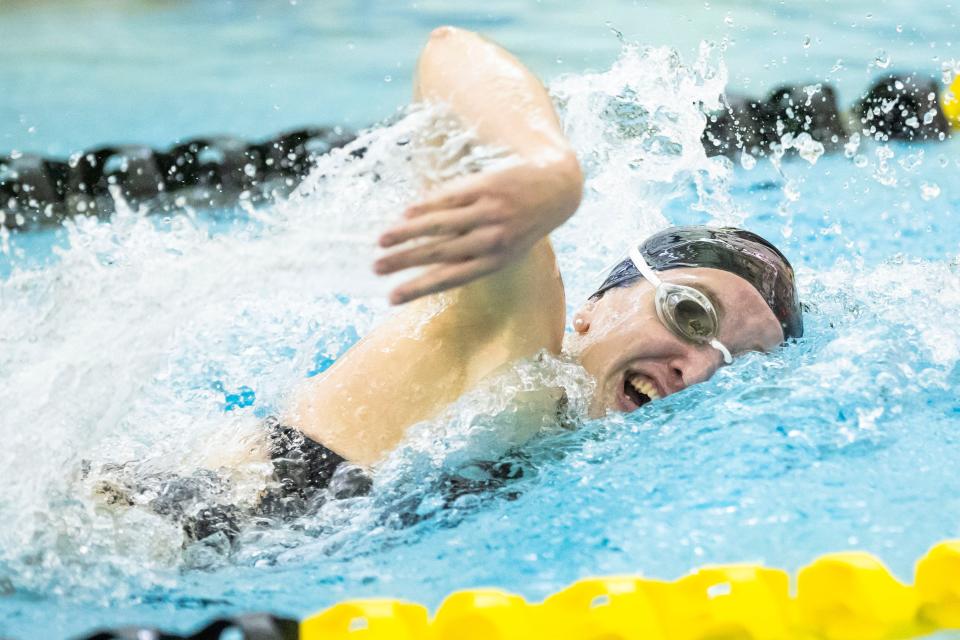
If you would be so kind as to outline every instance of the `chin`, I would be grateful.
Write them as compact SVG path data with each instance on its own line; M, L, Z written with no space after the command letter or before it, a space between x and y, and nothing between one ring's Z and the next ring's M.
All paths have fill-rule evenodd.
M612 411L606 398L600 396L599 389L595 389L594 394L590 401L587 411L587 419L597 419L603 417Z

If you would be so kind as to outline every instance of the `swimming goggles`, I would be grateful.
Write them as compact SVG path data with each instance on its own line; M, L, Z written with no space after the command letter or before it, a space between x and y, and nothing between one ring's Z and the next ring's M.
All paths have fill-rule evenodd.
M721 353L725 364L730 364L733 360L730 351L718 340L719 324L717 312L709 297L692 287L662 281L642 256L639 246L633 246L629 253L629 257L639 272L656 290L655 303L657 314L662 324L678 337L697 344L707 344Z

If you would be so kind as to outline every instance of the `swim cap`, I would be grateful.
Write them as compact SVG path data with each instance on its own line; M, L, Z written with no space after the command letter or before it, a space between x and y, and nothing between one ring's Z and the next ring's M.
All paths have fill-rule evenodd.
M759 293L780 323L785 339L802 337L803 333L802 313L793 270L785 256L769 242L754 233L736 228L714 228L703 226L684 226L665 229L646 239L639 248L643 256L653 270L662 271L677 268L713 268L733 273L750 283ZM614 268L598 290L589 298L598 299L609 289L630 284L643 277L628 257Z

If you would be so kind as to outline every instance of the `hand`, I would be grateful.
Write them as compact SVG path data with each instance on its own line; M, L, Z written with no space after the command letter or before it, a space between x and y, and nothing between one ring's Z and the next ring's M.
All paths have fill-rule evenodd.
M582 188L582 174L573 152L565 151L545 160L521 159L507 166L460 178L444 185L405 211L403 221L387 231L379 239L383 248L397 247L413 240L421 241L412 246L399 248L379 259L374 266L376 273L383 275L418 266L430 266L423 274L397 287L390 295L391 304L400 304L434 293L462 285L498 270L522 256L538 241L569 218L579 206Z

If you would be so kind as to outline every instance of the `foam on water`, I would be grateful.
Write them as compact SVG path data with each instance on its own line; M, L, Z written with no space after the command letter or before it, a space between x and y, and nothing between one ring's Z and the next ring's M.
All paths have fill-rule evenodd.
M562 357L522 362L468 394L434 421L414 428L409 445L389 460L371 496L332 502L302 521L246 530L234 549L186 549L177 526L144 509L107 507L93 495L85 470L133 460L137 470L188 470L228 448L254 440L260 418L278 409L299 380L322 371L389 311L369 267L377 234L420 190L417 174L427 165L458 173L500 160L495 150L467 151L469 135L458 133L443 113L414 109L325 158L292 199L261 210L238 211L228 225L187 212L159 221L124 208L109 222L81 219L67 225L54 260L38 268L15 259L12 273L0 283L0 465L9 481L0 499L0 590L1 630L12 635L60 634L132 620L184 627L220 612L268 608L301 615L344 597L391 594L434 605L453 588L492 583L536 598L586 574L641 572L670 578L701 562L756 560L794 567L819 552L855 545L883 553L901 573L930 542L957 532L960 478L946 471L956 459L960 338L950 319L960 316L957 225L948 224L958 195L946 193L953 162L933 162L920 150L862 143L845 156L822 160L804 139L781 141L808 154L808 162L758 160L751 172L705 154L700 141L706 110L717 105L727 77L714 49L705 45L691 65L669 49L628 46L610 71L564 77L550 86L587 174L584 205L554 237L572 308L594 289L603 267L624 255L628 243L670 223L744 223L783 245L796 264L807 312L807 338L772 355L747 355L706 383L627 415L588 422L579 417L591 386L580 368ZM460 495L449 505L439 487L450 474L485 474L472 460L499 458L505 451L524 477L480 495ZM576 431L554 420L518 425L527 391L541 386L567 394ZM264 465L248 464L238 490L255 490ZM421 142L439 136L443 144L432 149ZM46 605L60 595L56 615ZM853 203L837 206L838 192Z

